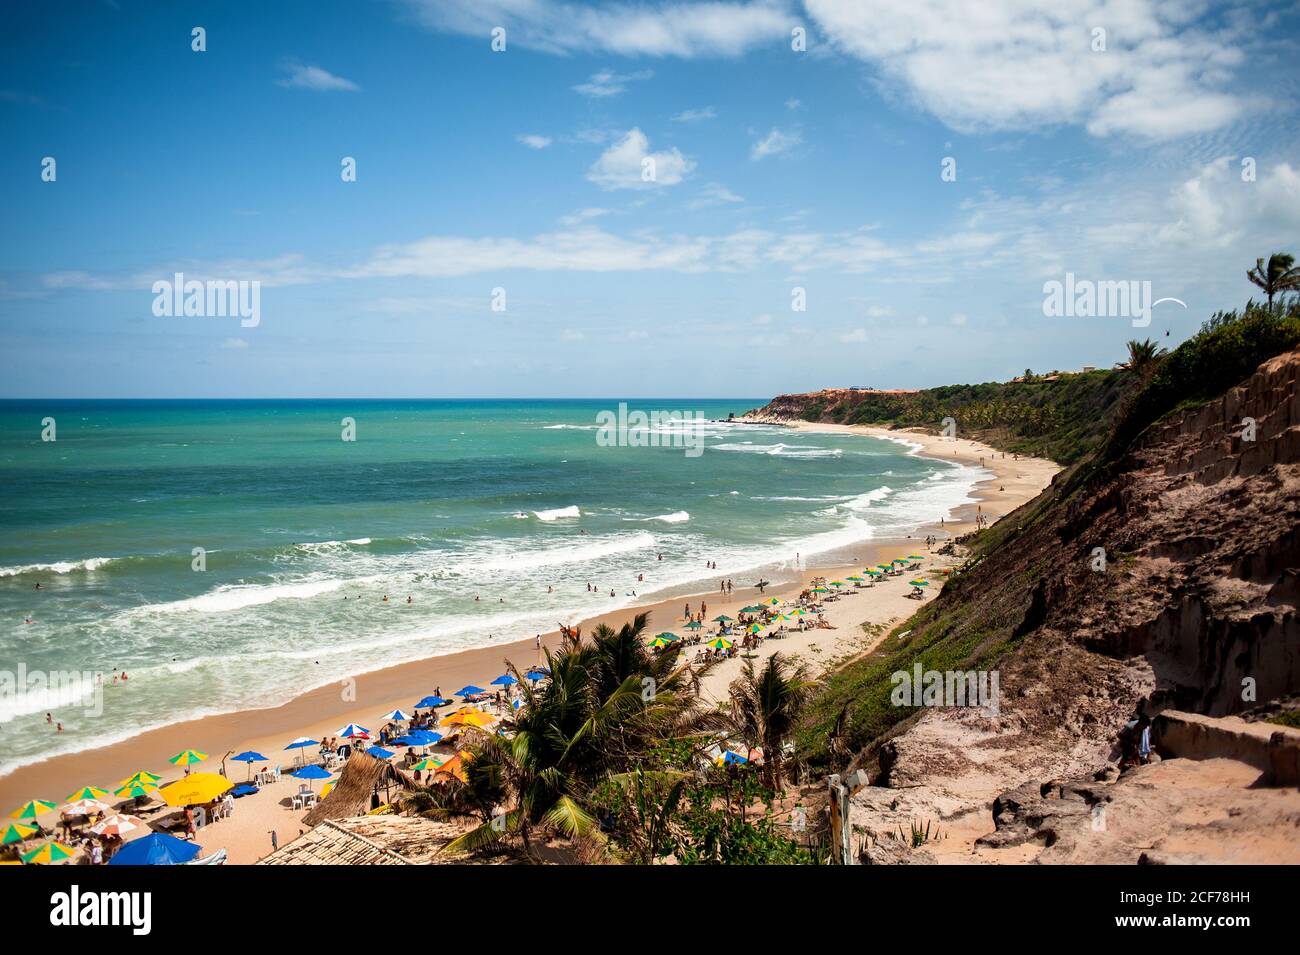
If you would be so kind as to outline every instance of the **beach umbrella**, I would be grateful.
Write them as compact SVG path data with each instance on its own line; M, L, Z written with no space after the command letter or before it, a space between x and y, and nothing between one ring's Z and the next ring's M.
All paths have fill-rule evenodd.
M489 725L496 721L495 717L476 709L467 707L450 714L439 721L441 725L463 725L481 727Z
M779 604L781 602L779 598L773 597L768 600L767 604L774 606Z
M141 798L149 795L153 792L157 791L158 787L156 783L144 781L126 783L114 791L115 795L127 798Z
M94 786L86 786L69 795L65 801L69 802L86 799L99 799L109 797L109 792Z
M212 773L197 773L188 775L159 789L159 795L171 806L180 807L213 801L233 787L233 783L225 777Z
M707 646L714 649L729 649L733 647L733 642L722 637L718 637L708 643Z
M450 701L436 695L430 695L425 697L413 706L414 709L433 708L444 705Z
M921 587L925 587L929 585L929 581L916 579L917 580L908 581L911 586Z
M154 832L148 836L128 842L119 849L109 861L109 865L167 865L184 864L198 856L202 850L202 846L159 832Z
M670 645L679 639L676 634L669 632L663 632L650 639L647 643L651 648L659 648Z
M187 767L207 759L209 754L199 751L187 749L170 758L168 761L174 764Z
M416 763L410 768L413 770L423 770L421 771L436 770L448 760L430 756L422 759Z
M52 811L57 808L57 804L43 800L37 799L26 803L18 809L10 813L10 818L21 819L29 819Z
M720 765L727 765L744 764L749 762L748 758L733 751L727 751L716 761Z
M305 737L300 737L289 743L284 750L299 749L299 756L303 755L302 751L306 748L312 746L318 746L321 741L312 739Z
M331 778L332 774L328 771L316 765L309 765L293 772L289 774L296 778L309 780L309 786L311 781Z
M862 581L864 578L859 575L849 575L846 579L851 581L858 582Z
M535 683L545 677L547 675L541 671L531 670L525 674L525 678Z
M926 559L922 555L912 554L913 555L908 555L908 559L915 561L922 560Z
M321 796L322 799L328 795L332 791L336 784L336 781L330 781L322 785Z
M698 621L693 621L685 625L685 629L693 630L697 630L702 628L704 624Z
M242 761L248 764L248 778L251 779L251 764L254 762L269 762L268 757L254 751L246 751L230 758L236 761Z
M460 696L464 697L485 692L483 688L470 684L453 693L454 696Z
M76 850L56 841L50 841L28 852L21 854L22 861L27 864L50 864L71 858Z
M391 751L378 746L371 746L364 751L369 755L379 759L389 759L396 754Z
M845 582L840 580L831 581L831 586L837 587L841 587L845 586Z
M829 589L824 587L816 587L811 590L812 593L830 593Z
M753 605L742 608L741 612L746 613L756 613L761 612L764 608L758 605Z
M37 826L31 826L20 823L8 823L4 827L0 844L10 844L23 841L31 837L40 831Z
M864 574L865 573L872 576L880 576L882 572L880 570L868 568L864 570Z
M748 629L749 634L755 634L760 632L762 628L759 624L752 624Z
M120 837L124 835L147 827L144 821L134 816L119 814L115 814L105 818L90 828L90 832L100 836L109 835Z
M119 782L119 786L123 787L137 783L157 784L161 780L161 776L144 770L140 770Z
M434 771L438 774L446 774L451 775L462 782L467 782L467 775L463 765L468 757L467 751L461 751L451 757Z
M349 723L335 734L339 737L346 739L370 739L370 731L366 728L360 726L354 723Z
M507 673L497 677L493 680L491 685L510 686L520 682L514 675Z
M730 622L734 619L726 615L720 615L717 617L713 618L713 622L720 623L726 623Z
M890 571L894 568L892 564L878 564L877 567L884 571Z
M91 797L71 802L63 807L61 815L90 816L107 812L111 807L107 804Z
M381 719L398 722L409 722L411 717L399 709L396 709L381 717Z

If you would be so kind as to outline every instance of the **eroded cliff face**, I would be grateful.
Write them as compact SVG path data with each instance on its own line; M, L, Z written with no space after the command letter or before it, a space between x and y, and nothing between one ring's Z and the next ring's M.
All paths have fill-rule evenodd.
M997 716L957 709L927 711L881 748L877 783L855 796L854 823L878 840L917 817L935 818L952 836L926 851L967 861L1138 861L1133 843L1093 835L1092 807L1109 800L1129 807L1162 805L1159 781L1187 777L1175 771L1127 773L1115 782L1115 736L1136 705L1217 716L1240 713L1300 690L1300 386L1300 351L1267 361L1246 381L1214 402L1177 413L1147 431L1120 461L1027 524L1013 539L967 571L949 599L981 601L1019 615L1018 644L999 664L1003 699ZM1265 815L1294 849L1292 861L1300 861L1300 795L1273 793ZM1166 827L1169 845L1195 846L1203 858L1216 842L1178 826ZM1232 803L1240 811L1247 797L1233 789ZM1192 810L1170 801L1165 808L1175 814ZM1006 858L1012 849L1029 852L1021 859ZM1089 845L1106 849L1090 858ZM1068 840L1055 830L1070 826ZM1022 578L1033 567L1033 584Z

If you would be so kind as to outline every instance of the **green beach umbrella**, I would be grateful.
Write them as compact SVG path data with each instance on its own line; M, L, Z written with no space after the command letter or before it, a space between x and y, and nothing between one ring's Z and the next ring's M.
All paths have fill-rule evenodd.
M828 593L831 591L827 588L823 587L817 587L812 589L811 593Z
M875 569L869 568L864 570L864 573L869 574L867 575L877 576L881 575L882 571Z
M37 826L31 826L20 823L10 823L5 825L3 832L3 836L0 840L0 844L10 844L22 841L36 834L39 831Z
M755 634L761 631L761 626L757 624L752 624L748 629L749 634Z
M713 618L713 622L722 623L730 622L734 619L726 615L720 615L717 617Z
M698 621L693 621L685 625L685 628L693 630L700 629L705 625Z
M656 649L668 646L677 641L678 637L674 634L665 632L657 635L648 641L648 646Z
M835 581L831 581L831 586L838 587L846 586L844 581L837 580Z
M877 567L884 571L889 571L893 570L893 564L878 564Z
M57 861L61 861L72 857L75 851L70 847L56 841L52 841L21 855L23 862L29 864L49 864Z
M109 792L94 786L85 786L71 794L66 798L65 802L72 802L87 799L101 799L109 796Z
M718 637L708 643L707 646L714 649L729 649L733 646L733 642L722 637Z
M773 597L768 600L767 603L774 606L780 603L780 599Z
M753 605L742 608L741 612L748 613L757 613L761 612L764 608L758 605Z
M10 818L19 819L31 819L35 817L52 811L57 808L57 804L43 800L37 799L28 802L18 809L10 813Z
M922 587L928 586L929 582L925 580L919 580L915 580L909 581L909 584L913 586Z
M154 784L158 783L162 779L161 775L142 770L140 770L119 782L119 786L124 787L128 785L139 783Z
M917 560L922 560L925 558L921 555L911 554L913 555L908 555L908 559L916 561Z
M861 582L864 578L859 575L850 575L845 579L856 582Z

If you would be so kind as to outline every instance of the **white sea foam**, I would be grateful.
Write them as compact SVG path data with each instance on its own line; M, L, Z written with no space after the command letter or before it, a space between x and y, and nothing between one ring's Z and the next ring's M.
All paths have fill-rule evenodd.
M79 571L92 572L122 558L106 557L94 557L76 561L60 561L49 563L38 563L6 567L0 567L0 578L40 573L51 574L65 574Z
M223 585L207 593L191 598L159 604L150 604L135 608L126 612L133 615L176 613L222 613L270 603L282 599L306 599L337 590L351 581L341 579L313 579L291 583Z
M575 504L567 507L539 511L535 511L534 514L538 519L544 522L552 522L560 519L579 518L581 515L579 508Z

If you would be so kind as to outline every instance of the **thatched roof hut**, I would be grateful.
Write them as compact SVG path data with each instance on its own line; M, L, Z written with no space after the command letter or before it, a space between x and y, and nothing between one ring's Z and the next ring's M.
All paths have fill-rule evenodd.
M365 815L376 805L390 804L402 790L410 788L410 783L387 762L361 752L353 752L345 765L339 779L326 797L302 819L307 826L315 826L324 821Z
M259 861L258 865L409 865L414 863L396 851L379 844L332 821L325 821Z

